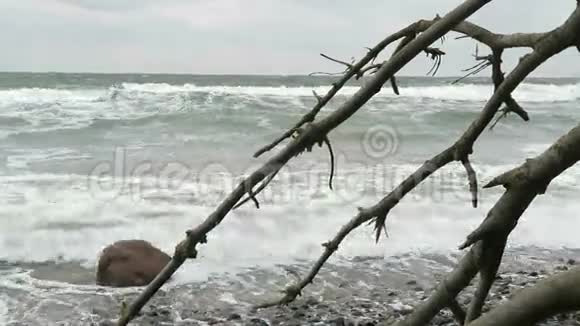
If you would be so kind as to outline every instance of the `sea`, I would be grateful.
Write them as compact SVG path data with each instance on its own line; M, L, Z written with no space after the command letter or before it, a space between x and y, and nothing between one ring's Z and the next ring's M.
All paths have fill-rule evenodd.
M145 239L170 254L189 229L204 221L244 176L254 171L288 142L255 159L252 154L281 135L316 104L314 93L325 95L337 76L275 76L47 73L0 73L0 325L89 325L97 304L141 289L112 289L95 286L95 268L101 249L120 239ZM228 280L250 274L229 295L216 294L214 302L242 302L237 293L262 293L256 296L278 295L283 283L271 281L268 275L284 276L284 266L301 266L304 272L323 251L322 243L328 241L357 213L357 208L373 205L428 159L451 145L478 116L494 89L489 78L470 78L454 84L454 78L398 77L400 95L395 95L388 84L350 119L328 134L337 164L332 189L328 188L330 160L327 148L317 146L292 160L258 197L259 209L251 201L231 212L208 236L208 243L198 247L198 259L186 262L166 287L180 289L213 281L227 289ZM352 266L363 257L375 257L377 264L385 264L424 257L432 267L442 257L456 260L462 253L456 248L481 221L502 193L502 188L480 189L489 180L541 153L580 121L580 78L528 78L512 95L530 115L528 123L509 113L478 138L471 159L480 183L478 208L472 207L466 174L459 162L446 166L403 199L388 215L386 236L375 242L372 225L364 225L350 234L329 262L333 266ZM568 256L580 247L580 168L574 166L553 181L546 194L535 199L508 240L512 251L548 256ZM369 80L350 81L319 113L319 118L327 117Z

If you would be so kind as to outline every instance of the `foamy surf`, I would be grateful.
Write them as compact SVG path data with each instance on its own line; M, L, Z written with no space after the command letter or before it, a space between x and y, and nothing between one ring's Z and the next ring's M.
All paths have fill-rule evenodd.
M271 97L311 97L314 90L319 94L325 94L330 88L326 86L303 87L281 86L272 87L258 86L200 86L193 84L187 84L177 85L165 83L122 83L105 89L64 89L30 88L8 89L0 90L0 105L5 106L13 104L81 103L102 102L128 99L145 98L152 95L165 96L202 93L219 96L232 95L254 97L266 96ZM493 92L493 86L485 84L448 84L444 85L418 87L404 86L400 87L401 96L394 95L390 88L384 87L376 96L381 97L394 98L398 97L427 98L442 100L475 101L486 101ZM580 98L580 83L559 85L551 84L522 83L514 93L514 97L524 102L557 102L574 101ZM360 88L356 86L345 86L340 90L339 95L352 95Z
M79 261L89 267L94 267L98 252L106 245L122 238L145 238L169 253L187 228L202 222L219 202L239 181L239 177L211 178L211 183L203 184L196 178L179 183L178 187L167 188L174 180L155 177L127 177L122 184L114 176L89 177L78 175L47 175L37 175L0 177L4 189L0 200L5 216L19 217L2 219L0 224L4 234L0 243L0 260L24 262L65 261ZM326 171L312 171L282 176L263 194L257 198L263 203L259 211L249 204L231 213L222 226L214 231L201 254L205 263L211 262L225 271L230 267L258 265L262 266L316 258L321 252L320 243L332 238L339 228L356 214L356 207L372 205L416 169L415 165L385 166L381 180L374 170L338 170L335 180L335 190L331 192L321 183L312 188L309 178L313 175L322 176ZM499 195L500 190L484 190L480 192L480 208L472 209L463 171L455 172L455 168L446 168L439 172L408 196L389 216L388 225L390 236L378 245L374 245L372 227L362 228L349 237L349 241L342 246L338 256L350 258L362 255L388 256L405 252L446 251L456 246L484 217ZM565 204L580 181L579 169L572 169L552 182L549 193L537 200L537 205L523 216L521 226L512 238L513 244L525 246L535 245L552 248L580 246L575 230L580 224L576 217L577 204ZM482 184L510 169L511 165L495 166L475 165ZM560 236L554 237L544 233L547 226ZM27 234L36 240L32 242L21 234ZM351 182L353 177L367 182ZM294 180L287 185L284 180Z
M18 83L0 88L0 275L0 316L6 316L0 323L14 321L35 325L53 325L59 322L82 325L113 317L121 299L138 294L139 289L107 289L93 285L99 250L119 239L145 239L169 253L184 236L184 231L201 223L244 176L264 161L251 158L254 150L278 136L314 105L313 90L322 95L332 80L301 77L117 76L76 76L67 85L48 75L35 78L34 87ZM357 207L374 205L431 156L445 148L476 118L493 89L488 80L475 80L452 86L449 79L400 78L401 97L386 88L331 135L337 166L333 191L328 190L328 152L318 147L294 160L259 197L261 208L257 209L250 203L232 212L209 236L208 243L199 247L199 259L187 262L155 299L162 309L150 312L182 321L208 321L200 311L246 306L274 295L292 278L290 269L304 275L323 250L322 245L357 213ZM386 294L412 277L422 282L451 268L462 253L454 248L478 225L501 194L502 189L480 190L480 207L473 209L464 170L459 163L450 165L425 181L390 212L387 222L389 237L375 243L373 225L364 226L349 235L308 293L314 296L330 295L337 302L347 293L368 298L373 287ZM580 119L578 111L580 80L533 79L522 85L514 95L532 116L528 123L511 114L478 139L472 161L481 184L539 154ZM524 215L510 240L510 249L526 259L507 263L511 270L539 264L533 257L573 256L580 243L575 230L579 229L577 194L580 172L574 167L556 179ZM326 115L359 89L351 83L319 114ZM352 279L361 281L346 289L340 287ZM403 299L394 309L406 309Z
M4 325L9 323L10 318L8 314L9 314L8 306L6 302L9 298L7 296L3 295L1 296L0 297L0 324Z
M275 96L284 97L299 97L312 96L313 90L320 94L324 94L331 88L322 86L316 87L288 87L284 86L274 87L240 86L198 86L194 84L172 85L165 83L148 83L144 84L124 83L117 89L121 92L136 93L177 94L182 93L207 93L215 95ZM428 86L420 87L400 87L401 97L428 98L442 100L486 101L493 92L493 87L489 85L473 84L457 84L453 85ZM522 83L514 93L515 97L524 102L546 102L573 101L580 98L580 84L569 84L561 85ZM392 98L397 97L390 88L385 87L375 96ZM353 86L345 86L338 93L342 95L352 95L360 88Z

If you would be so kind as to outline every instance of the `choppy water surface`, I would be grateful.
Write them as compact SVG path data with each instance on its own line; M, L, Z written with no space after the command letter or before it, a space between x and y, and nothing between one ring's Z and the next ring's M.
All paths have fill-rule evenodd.
M291 76L175 76L153 75L28 74L1 73L0 78L0 248L0 323L16 319L47 325L91 312L88 303L98 294L117 292L92 286L94 268L100 248L119 239L142 238L170 252L187 229L203 221L233 186L264 159L252 159L252 152L273 139L314 105L313 90L323 95L332 79ZM321 245L355 214L357 206L372 205L423 162L452 143L477 116L493 89L487 79L475 79L453 86L450 79L400 78L401 96L395 96L387 87L345 124L330 134L338 160L334 192L327 189L328 155L322 148L295 159L261 197L262 207L257 211L252 205L233 211L209 237L209 243L201 248L199 260L187 264L177 275L172 285L185 287L216 277L223 277L255 267L276 274L280 264L306 263L321 254ZM434 176L391 211L388 223L389 237L375 245L371 227L353 233L332 262L351 264L353 257L368 256L390 258L397 255L453 254L465 235L479 223L500 193L500 189L480 191L481 207L471 209L465 174L460 166L450 165ZM544 150L562 134L580 122L580 79L529 79L513 95L528 111L532 120L526 123L511 115L478 140L472 160L482 183ZM512 246L557 250L580 247L578 189L580 170L574 167L554 181L548 194L536 200L510 239ZM61 309L26 308L27 297L45 298L49 302L57 293L68 293ZM323 116L334 110L360 87L350 84L321 112Z

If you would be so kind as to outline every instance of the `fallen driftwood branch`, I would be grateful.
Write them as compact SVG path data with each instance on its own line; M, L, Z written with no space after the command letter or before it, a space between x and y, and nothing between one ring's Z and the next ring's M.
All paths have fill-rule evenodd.
M440 64L441 53L429 46L450 31L456 31L487 45L492 48L495 92L483 109L481 114L469 127L457 142L425 163L394 190L373 207L359 209L359 214L342 228L334 239L324 244L325 250L308 275L296 284L286 289L286 297L266 305L287 303L295 299L306 285L310 283L328 258L337 250L339 245L352 230L367 222L373 222L379 238L389 212L406 194L441 167L455 161L462 162L467 172L474 206L477 202L477 181L469 160L473 145L504 103L514 112L518 111L510 100L512 92L529 74L546 60L568 47L579 45L580 15L577 9L565 24L552 31L545 33L515 34L496 34L464 20L492 0L467 0L442 18L419 21L386 38L356 63L345 63L346 69L342 78L336 82L325 96L315 95L318 103L300 121L272 143L256 152L255 158L274 148L283 141L298 133L286 146L240 183L204 222L195 228L186 232L186 239L177 245L171 261L136 300L123 309L118 324L125 325L133 319L141 309L156 292L187 259L197 257L197 244L207 243L207 236L246 195L259 206L253 188L259 185L258 192L266 186L280 169L292 158L328 141L328 133L352 116L391 79L393 90L398 93L394 74L420 53L426 51L435 60L432 70L436 70ZM494 229L498 220L491 211L480 228L470 235L464 246L473 245L457 268L427 302L412 313L402 325L424 325L442 308L450 307L459 320L477 320L491 283L499 265L508 234L506 224L501 228ZM315 121L317 114L340 89L353 77L360 78L364 72L372 70L372 75L362 88L326 118ZM517 208L525 208L534 197L515 190L509 188L496 205L497 211L510 210L512 220L519 217ZM504 79L500 67L502 50L515 47L528 47L533 49L532 53L525 56L511 73ZM466 313L455 300L456 296L478 272L482 275L476 296ZM388 45L400 39L404 39L390 59L378 66L373 63L378 54ZM375 67L367 70L369 63Z
M422 166L407 178L377 204L369 208L359 209L359 213L340 229L333 239L324 244L324 251L305 277L297 283L288 287L283 298L262 304L257 307L261 308L288 303L294 300L301 292L314 278L328 259L338 248L340 244L350 232L366 222L374 221L377 241L382 230L386 228L385 224L388 213L411 191L425 179L444 166L454 161L466 161L476 140L490 123L504 101L523 80L546 60L574 44L575 39L580 28L580 10L577 9L563 25L548 33L543 33L544 38L533 38L540 40L534 46L534 51L523 57L515 68L501 83L483 109L480 115L454 144L425 162ZM461 275L470 275L469 280L477 273L479 267L472 273L465 272ZM531 39L523 34L519 34L523 40ZM474 175L468 177L471 185L474 181ZM426 324L434 315L426 319L421 321ZM481 256L477 249L473 254L477 257ZM467 166L467 176L472 175ZM424 325L421 323L413 323L410 325ZM516 42L519 38L509 37ZM487 42L493 42L493 39L486 39ZM444 301L444 306L450 301ZM502 39L506 36L497 36ZM468 256L467 261L472 260ZM485 266L491 266L491 262Z
M305 124L313 121L318 113L338 92L351 78L371 70L375 73L384 64L371 64L379 53L390 44L400 39L403 39L399 48L394 51L393 56L417 35L426 31L442 18L438 17L432 20L420 20L410 25L387 37L373 48L368 51L367 55L360 60L355 64L349 64L342 78L333 83L332 87L324 97L317 96L318 101L311 111L306 114L291 128L271 143L258 150L253 157L258 157L267 152L273 149L283 141L289 138L299 128ZM544 38L553 32L537 33L522 33L506 34L494 33L473 23L463 20L457 24L449 27L448 32L451 31L463 34L466 37L471 38L486 45L491 49L497 50L501 50L513 48L533 48ZM399 94L398 88L395 83L393 87L395 93ZM484 5L492 0L482 0ZM365 66L370 62L371 66Z
M492 180L486 187L503 185L507 190L489 212L486 218L477 229L470 234L460 248L465 248L474 245L459 263L455 269L439 286L425 302L420 305L403 321L396 326L417 326L426 324L467 286L477 272L481 272L480 283L467 313L466 322L478 319L483 304L493 281L490 277L495 277L508 236L516 226L519 218L536 196L545 192L546 188L552 180L574 164L580 159L580 124L555 143L546 151L537 157L528 161L519 167L505 173ZM493 325L519 325L521 324L497 323ZM526 312L527 315L535 312Z
M568 271L562 272L541 281L532 287L524 289L513 298L507 302L500 305L491 311L483 315L478 319L469 324L471 326L484 326L507 325L530 326L535 324L557 314L570 312L580 310L580 268L575 268Z
M312 122L304 126L303 131L282 150L271 158L260 168L255 171L236 187L207 219L195 228L186 232L186 239L177 245L171 261L155 279L146 288L136 300L122 310L118 325L127 325L158 290L188 258L196 258L197 254L196 244L207 242L207 234L217 226L246 193L281 166L285 165L288 161L308 148L312 148L317 143L322 142L329 132L349 118L380 90L383 84L405 65L432 43L446 34L449 29L462 21L491 0L467 0L443 18L434 23L423 33L413 40L381 67L371 79L363 87L332 114L318 122ZM393 37L389 42L399 38ZM401 32L401 37L405 34Z

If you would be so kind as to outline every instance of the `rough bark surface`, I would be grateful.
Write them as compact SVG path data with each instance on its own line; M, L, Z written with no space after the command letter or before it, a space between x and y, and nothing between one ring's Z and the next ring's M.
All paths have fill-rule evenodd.
M580 268L575 268L543 280L534 286L523 290L511 300L497 307L468 325L472 326L485 326L508 325L531 326L556 314L580 310Z
M231 210L246 201L251 200L260 208L256 196L276 175L281 168L294 157L325 142L331 151L328 134L352 116L378 92L389 79L394 92L399 94L395 74L421 52L427 53L435 62L432 71L437 69L445 52L429 46L453 30L488 46L493 53L488 56L479 58L484 64L475 66L475 71L491 66L495 91L478 116L455 143L427 161L399 185L376 204L368 208L360 208L358 214L342 227L333 239L323 244L325 250L306 276L285 290L285 295L279 300L263 304L259 308L292 302L312 280L350 232L365 223L374 223L377 241L385 227L387 215L410 191L440 168L455 161L461 162L466 172L473 205L477 205L477 178L469 159L476 141L496 116L503 103L507 106L503 113L514 112L526 121L530 118L511 94L526 77L547 60L567 48L578 46L580 37L580 8L576 9L564 24L549 32L533 33L497 34L465 20L492 0L467 0L443 17L418 21L387 37L373 48L359 62L350 64L323 54L323 57L346 67L344 74L323 97L314 93L318 103L292 127L277 139L253 154L257 157L275 148L285 140L290 140L285 146L239 184L201 224L186 232L186 239L178 244L170 261L139 297L122 311L118 324L125 325L131 321L154 294L188 258L197 258L197 244L208 242L207 235L218 226ZM496 178L485 187L503 185L506 190L479 227L468 236L461 249L471 247L457 267L424 303L416 308L400 325L426 325L442 308L449 307L459 320L475 325L491 317L480 317L483 306L501 261L506 242L518 219L537 195L543 193L551 180L577 161L579 153L576 138L580 132L575 128L542 155ZM371 74L361 88L338 108L323 119L316 120L316 116L334 95L352 78L360 78L366 73ZM524 56L513 70L504 77L501 67L501 58L504 50L517 47L531 48L532 52ZM456 296L473 278L479 272L480 278L476 294L466 312L456 301ZM377 55L390 44L402 40L388 61L374 65Z
M547 150L536 158L528 160L522 165L495 178L485 187L504 186L506 191L490 211L480 226L468 236L466 241L461 248L475 244L472 248L460 262L457 267L428 300L415 309L404 321L400 322L397 326L417 326L426 324L462 290L482 267L490 268L490 275L484 272L470 309L466 318L466 322L472 325L469 321L478 320L482 306L488 293L490 284L489 276L497 273L498 256L500 259L508 236L516 226L519 218L528 207L535 197L545 192L547 187L552 180L577 162L580 158L580 124L557 141ZM498 323L496 325L518 325L520 324ZM580 282L576 286L580 291ZM489 265L489 258L493 265Z
M563 25L548 33L549 37L541 38L540 42L535 44L533 52L523 57L518 64L498 86L494 94L486 104L478 118L472 123L458 140L451 146L427 161L386 196L373 206L369 208L361 208L358 214L340 229L333 239L324 244L325 249L323 253L306 276L296 284L292 285L285 290L286 295L278 301L270 302L259 305L258 307L264 307L291 302L301 293L302 289L308 285L350 232L365 223L374 220L377 239L384 228L388 213L411 191L440 168L454 161L465 161L472 152L473 145L478 138L493 119L506 98L511 98L511 94L526 77L544 62L573 44L573 40L580 27L580 11L576 10ZM439 308L429 318L419 319L423 321L411 325L421 325L429 321L442 308ZM486 295L485 287L481 287L479 294L481 298L476 300L483 302ZM488 264L497 264L501 254L494 259L487 259ZM478 308L475 304L472 308L472 314L477 315ZM444 300L439 304L443 307L447 305L448 300ZM471 177L469 183L473 183ZM492 273L488 273L487 279ZM485 252L490 252L487 248Z
M163 270L134 302L123 310L118 325L127 325L148 301L188 258L195 258L197 254L196 248L197 244L207 242L207 234L216 227L243 196L266 177L284 165L293 157L323 141L328 133L350 117L381 89L382 85L399 70L432 43L447 33L451 27L461 22L486 4L492 0L466 0L465 2L453 10L442 19L436 22L418 37L413 40L379 69L372 79L332 114L318 122L313 122L307 125L302 133L282 150L237 186L205 221L194 229L187 231L185 240L178 244L172 259Z

